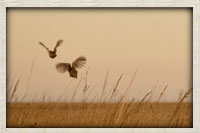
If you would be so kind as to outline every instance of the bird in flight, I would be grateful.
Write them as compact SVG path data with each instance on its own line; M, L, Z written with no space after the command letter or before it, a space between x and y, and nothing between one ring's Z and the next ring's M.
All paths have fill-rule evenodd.
M54 58L58 55L56 54L57 50L57 47L59 47L63 41L64 40L58 40L55 47L53 51L52 50L48 50L50 49L48 48L41 42L39 42L40 45L44 47L47 51L49 55L49 57L53 59Z
M69 64L71 63L58 63L56 66L57 71L60 73L65 73L67 70L69 73L70 77L75 78L77 78L78 71L76 70L82 67L86 64L86 58L83 56L81 56L78 58L73 62L72 61L72 65Z

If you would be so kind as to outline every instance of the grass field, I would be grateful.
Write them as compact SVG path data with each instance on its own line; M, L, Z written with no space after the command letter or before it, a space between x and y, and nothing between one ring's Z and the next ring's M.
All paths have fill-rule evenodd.
M114 103L116 104L108 103L8 103L7 106L7 127L192 127L192 103L182 103L179 108L179 103Z
M110 101L116 101L110 104L105 98L105 91L108 79L108 72L106 73L104 83L100 95L95 103L86 102L88 97L86 94L91 88L87 81L87 71L85 77L85 78L80 79L77 84L77 88L75 89L70 102L52 102L46 101L46 95L41 97L41 101L36 103L32 102L28 103L16 101L16 93L18 89L20 82L20 77L14 85L11 81L13 80L8 80L8 85L13 85L7 92L6 126L9 127L73 127L186 127L193 127L192 102L185 102L185 99L190 98L192 90L191 88L186 92L180 92L177 102L171 103L166 103L160 102L165 92L169 85L167 85L163 88L161 92L154 92L153 90L144 95L142 99L138 100L132 98L132 100L126 103L126 97L128 92L132 85L136 75L137 71L136 71L130 81L123 94L118 94L119 90L119 86L120 82L123 77L123 73L119 78L111 89L108 97ZM78 87L83 94L83 98L79 103L74 102L74 98L77 92ZM23 102L23 98L27 96L28 86L24 95L21 100ZM83 88L80 88L79 85L82 81L84 84ZM154 93L160 94L156 97L154 97ZM117 94L122 96L116 99ZM152 100L152 96L153 98L155 102L151 102ZM29 76L31 77L32 68ZM27 87L31 78L29 78Z

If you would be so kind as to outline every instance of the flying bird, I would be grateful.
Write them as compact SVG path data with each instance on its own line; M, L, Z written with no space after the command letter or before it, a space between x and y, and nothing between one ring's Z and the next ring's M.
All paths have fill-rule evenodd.
M86 58L83 56L81 56L78 58L73 62L72 61L72 65L69 63L58 63L56 66L57 71L60 73L65 73L67 70L69 73L70 77L75 78L77 78L78 71L76 70L83 67L86 63Z
M48 48L41 42L39 42L40 45L44 47L47 51L49 55L49 57L53 59L54 58L58 55L56 54L57 50L57 47L59 47L63 41L64 40L58 40L55 47L53 51L52 50L48 50L50 49Z

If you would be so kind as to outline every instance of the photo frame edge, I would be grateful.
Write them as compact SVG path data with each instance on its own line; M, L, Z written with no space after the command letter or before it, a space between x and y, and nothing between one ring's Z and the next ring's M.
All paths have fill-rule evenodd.
M31 0L28 2L17 0L9 2L1 1L0 4L0 19L1 17L0 26L0 53L1 57L0 66L1 66L0 73L1 76L0 81L0 106L3 108L0 108L0 130L4 132L23 131L49 132L50 131L66 131L75 132L80 131L91 132L98 131L103 132L107 131L112 132L118 132L122 131L133 132L137 132L141 131L146 132L148 131L153 132L167 131L168 132L195 132L200 131L200 127L196 124L200 123L200 104L197 102L200 101L200 90L198 90L200 87L200 52L199 54L200 46L200 38L199 40L200 34L200 0L183 0L181 3L181 0L176 1L172 0L165 0L165 2L162 0L154 0L145 4L145 0L142 0L142 2L137 3L137 0L125 0L127 1L120 0L116 1L108 0L108 2L102 3L96 0L76 0L72 2L72 0L66 0L68 1L60 0L46 0L42 2ZM107 7L191 7L193 8L193 128L154 128L148 129L150 128L123 128L119 129L111 128L110 129L104 128L98 129L100 128L79 128L75 129L71 128L43 128L39 129L29 128L6 128L6 11L7 7L106 7L106 5L110 5Z

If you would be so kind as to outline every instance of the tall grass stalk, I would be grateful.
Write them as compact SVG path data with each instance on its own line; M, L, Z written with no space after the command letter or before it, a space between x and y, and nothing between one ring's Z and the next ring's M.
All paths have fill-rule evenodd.
M115 85L111 94L110 99L110 100L114 99L112 98L115 97L117 92L117 89L121 80L123 76L123 74L121 74Z
M173 123L175 122L177 126L178 122L178 118L177 120L178 117L176 116L179 116L179 112L182 110L180 110L184 100L187 98L189 98L187 97L191 94L192 90L193 89L190 89L186 92L185 92L181 99L179 101L177 105L173 114L172 115L170 120L169 121L170 125L175 125Z
M133 84L134 81L136 77L138 70L136 70L133 75L133 76L130 81L128 86L125 91L123 96L125 97L125 95L126 97L129 90Z
M57 98L58 99L62 99L62 97L64 97L67 93L67 91L71 84L73 80L74 79L70 79L69 83L67 84L62 95ZM66 100L66 97L65 98Z
M12 100L15 94L18 87L18 85L20 81L20 79L18 79L16 83L13 91L10 98L10 102Z
M29 76L27 86L23 97L22 100L26 97L29 87L32 73L34 64L34 62L33 60L31 67Z
M98 101L102 102L102 100L106 86L108 81L108 76L109 72L108 69L105 76L104 83L102 89L102 94L101 92L100 100Z
M166 85L163 90L160 94L158 99L157 102L159 102L167 88L168 88L168 85Z
M133 76L129 83L128 87L127 87L123 96L122 97L122 101L125 97L125 95L126 97L129 90L133 84L134 81L137 73L139 71L136 70L133 74ZM124 107L124 101L121 105L121 106L119 110L118 119L117 117L116 123L118 124L122 116L122 112Z

